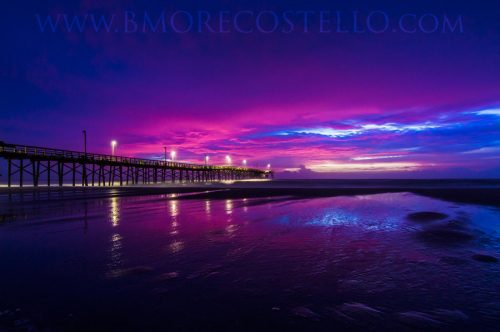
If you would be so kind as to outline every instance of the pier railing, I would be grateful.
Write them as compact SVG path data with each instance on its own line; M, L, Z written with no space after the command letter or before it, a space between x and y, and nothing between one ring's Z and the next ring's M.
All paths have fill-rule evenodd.
M258 169L245 167L218 165L208 165L171 161L149 159L130 157L110 155L58 149L24 145L8 144L0 142L0 156L9 156L13 158L18 157L31 157L57 159L69 159L81 162L94 162L94 161L115 163L146 166L156 166L172 168L214 169L225 170L243 170L262 171Z

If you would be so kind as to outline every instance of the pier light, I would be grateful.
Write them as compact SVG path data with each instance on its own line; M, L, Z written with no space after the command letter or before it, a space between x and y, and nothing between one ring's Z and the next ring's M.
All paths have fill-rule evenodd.
M247 166L247 161L245 158L243 161L243 165L246 166Z
M270 169L271 168L271 164L267 164L267 169Z
M205 160L205 165L207 165L209 160L209 156L207 155L205 155L204 162Z
M83 133L84 147L85 159L87 156L87 134L86 130L83 130L82 133Z
M111 142L112 156L116 155L115 154L115 151L117 143L117 141L116 140L112 140Z
M231 164L231 158L228 154L225 158L226 163L229 165Z
M176 156L176 151L171 151L170 154L171 160L174 161Z

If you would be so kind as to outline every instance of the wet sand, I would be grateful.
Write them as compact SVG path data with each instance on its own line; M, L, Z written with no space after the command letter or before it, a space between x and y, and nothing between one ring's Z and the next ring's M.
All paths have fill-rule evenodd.
M409 331L497 331L500 324L500 263L500 208L449 202L406 192L328 197L273 196L248 198L210 199L210 195L233 192L216 188L202 199L189 188L183 194L133 195L135 189L84 191L73 199L73 189L65 189L61 200L58 189L50 194L38 189L39 199L28 191L21 195L12 195L9 204L0 204L0 212L5 218L0 224L0 260L3 264L0 279L0 330L59 331L159 331L163 330L186 331L214 330L221 331ZM242 192L249 192L247 188L233 188ZM89 197L89 193L106 197ZM149 188L154 191L166 188Z
M218 199L287 196L291 198L326 197L360 195L387 193L408 192L454 202L500 206L500 180L272 180L268 181L240 181L221 183L202 183L164 184L137 186L109 187L26 187L0 188L0 196L7 197L19 197L34 198L38 200L49 199L70 199L115 197L172 194L184 194L178 199Z

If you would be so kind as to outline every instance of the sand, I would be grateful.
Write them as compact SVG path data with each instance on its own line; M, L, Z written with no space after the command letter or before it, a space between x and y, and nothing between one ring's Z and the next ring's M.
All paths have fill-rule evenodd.
M500 180L494 180L271 180L269 181L244 181L213 183L205 183L161 184L137 186L109 187L73 187L69 186L59 187L26 187L0 188L0 195L4 196L21 195L31 196L41 199L64 199L95 198L111 196L130 196L168 194L180 194L177 199L219 199L286 196L290 198L342 196L349 195L363 195L396 192L408 192L454 202L500 206Z

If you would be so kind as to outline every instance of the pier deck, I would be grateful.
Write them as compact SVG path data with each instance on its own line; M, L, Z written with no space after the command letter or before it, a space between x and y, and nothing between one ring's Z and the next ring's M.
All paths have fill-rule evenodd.
M20 187L26 184L27 178L31 178L32 185L36 187L42 184L63 186L68 183L72 185L93 186L133 185L172 182L205 182L250 179L259 179L272 177L273 173L269 170L262 170L254 168L230 166L210 165L204 165L180 162L136 158L83 152L5 143L0 141L0 158L7 159L7 184L10 188L16 181Z

